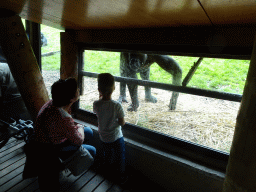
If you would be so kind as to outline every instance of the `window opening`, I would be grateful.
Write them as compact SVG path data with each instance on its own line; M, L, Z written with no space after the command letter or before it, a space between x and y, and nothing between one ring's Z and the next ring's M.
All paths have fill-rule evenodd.
M51 98L51 85L60 78L60 72L61 58L60 51L61 47L60 42L60 32L64 32L61 30L44 25L41 25L41 40L42 44L41 49L41 54L42 62L41 60L42 66L42 73L49 97Z
M155 131L180 138L191 142L229 153L233 137L237 114L240 104L238 101L243 91L249 65L249 60L222 59L204 58L187 86L189 88L194 88L212 91L219 91L235 97L232 101L184 93L179 94L176 110L170 110L168 106L173 91L155 88L151 89L152 95L157 98L157 103L146 102L145 97L144 86L138 86L138 93L140 105L137 111L129 111L127 110L131 102L130 94L126 85L126 96L129 103L122 103L124 109L126 114L125 118L127 122ZM120 77L120 52L96 51L91 51L87 50L84 52L83 81L84 86L83 93L80 98L80 109L92 111L93 102L99 98L97 87L97 79L92 77L96 77L96 73L110 73L115 76ZM172 83L172 75L169 74L155 63L150 66L150 81L156 82L160 84L168 84ZM191 57L169 56L177 61L182 69L182 79L183 81L191 67L200 58L196 57ZM112 96L112 100L118 100L120 95L120 83L116 81L116 88ZM141 79L139 73L137 78Z

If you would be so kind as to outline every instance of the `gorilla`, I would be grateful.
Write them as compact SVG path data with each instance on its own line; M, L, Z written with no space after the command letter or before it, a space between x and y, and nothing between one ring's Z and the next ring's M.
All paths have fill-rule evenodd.
M120 73L121 77L126 77L133 78L137 79L137 73L140 73L141 78L144 80L149 80L150 72L150 67L153 63L157 63L160 67L172 75L172 83L175 85L182 85L182 70L178 63L172 58L166 55L149 54L135 53L121 52L120 57ZM136 111L139 106L138 93L138 85L134 84L128 84L128 88L131 98L132 104L128 107L128 111ZM120 95L118 101L121 102L127 102L126 95L126 83L121 81L120 86ZM149 86L145 86L145 100L151 102L156 103L157 99L151 95L151 89ZM176 106L177 100L179 93L173 91L169 106L170 110L175 110Z

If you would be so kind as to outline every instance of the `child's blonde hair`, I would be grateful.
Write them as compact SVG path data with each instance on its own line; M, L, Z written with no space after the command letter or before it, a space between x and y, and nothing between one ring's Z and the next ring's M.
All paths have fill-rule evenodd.
M108 95L112 93L113 92L113 88L115 84L114 77L109 73L102 73L100 74L99 74L97 79L98 81L98 88L102 95Z

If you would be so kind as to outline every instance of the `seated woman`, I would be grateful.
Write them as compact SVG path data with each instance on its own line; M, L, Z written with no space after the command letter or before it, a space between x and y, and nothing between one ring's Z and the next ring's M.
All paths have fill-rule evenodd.
M82 144L91 139L93 135L93 131L89 127L85 127L79 124L75 123L71 115L71 105L79 99L79 91L76 80L73 78L69 78L65 80L59 80L54 83L51 88L52 100L46 102L39 112L37 118L35 125L35 129L36 141L43 143L49 143L56 144L60 150L60 156L64 159L68 157L78 149L81 145L89 151L94 158L96 150L93 146Z
M96 153L96 149L90 145L82 144L92 139L93 131L88 127L75 123L71 115L71 105L79 99L79 90L77 85L77 81L73 78L69 78L65 80L59 80L54 83L51 88L52 99L43 105L38 114L35 124L35 141L45 144L45 147L48 143L52 147L61 159L64 160L69 157L78 150L81 145L90 152L93 158ZM49 161L50 152L47 158L48 164L52 164Z

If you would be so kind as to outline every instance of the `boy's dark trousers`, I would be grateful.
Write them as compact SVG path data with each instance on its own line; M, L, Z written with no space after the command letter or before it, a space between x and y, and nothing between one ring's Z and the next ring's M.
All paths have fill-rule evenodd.
M99 160L101 165L100 167L102 167L99 169L103 169L108 173L116 173L115 175L117 178L124 177L125 173L125 147L124 138L122 137L111 143L109 143L101 142L101 148L98 153Z

